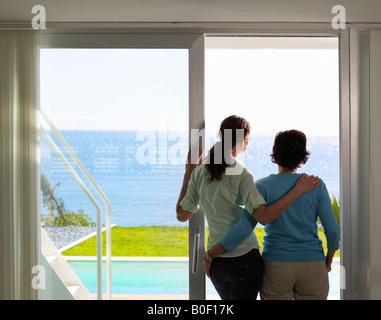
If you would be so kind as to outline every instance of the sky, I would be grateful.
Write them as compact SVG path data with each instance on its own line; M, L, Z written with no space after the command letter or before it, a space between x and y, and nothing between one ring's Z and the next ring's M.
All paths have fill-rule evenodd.
M158 128L165 127L167 122L179 128L183 128L188 125L187 115L188 99L188 52L184 49L169 50L155 49L43 49L41 53L41 106L53 120L59 129L96 130L132 130Z
M74 129L79 130L188 130L188 49L41 49L41 106L48 114L60 130ZM308 135L339 135L339 102L338 51L334 49L207 49L206 53L205 106L206 128L209 133L217 132L220 122L227 116L235 114L245 117L250 123L255 134L274 134L280 130L297 129L304 131Z
M339 123L339 91L337 50L330 49L213 49L207 55L206 66L207 70L206 103L206 117L209 121L218 122L222 118L233 113L243 116L250 122L254 132L275 135L279 130L298 129L303 131L307 134L327 134L338 135ZM219 125L213 124L213 129Z

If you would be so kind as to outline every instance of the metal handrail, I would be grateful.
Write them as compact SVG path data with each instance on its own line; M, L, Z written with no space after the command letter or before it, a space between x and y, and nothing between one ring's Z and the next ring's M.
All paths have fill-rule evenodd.
M89 173L70 146L50 119L45 112L41 108L40 112L42 116L53 132L65 148L74 161L93 187L105 204L106 208L106 281L107 288L106 293L106 298L111 300L111 287L112 289L111 280L111 204L107 197L94 180ZM97 217L97 279L100 279L97 284L98 285L98 299L102 299L102 289L99 291L99 287L102 288L102 271L102 239L101 216L100 216L98 224L98 215Z
M99 226L101 226L102 210L100 206L85 185L63 154L59 149L53 140L48 134L45 129L41 125L40 129L43 136L52 148L53 150L71 175L85 194L95 208L97 213L97 235L99 235ZM99 246L99 241L97 244L97 296L100 301L102 298L102 256L101 254L99 260L99 250L102 254L102 246ZM97 241L100 240L98 236Z

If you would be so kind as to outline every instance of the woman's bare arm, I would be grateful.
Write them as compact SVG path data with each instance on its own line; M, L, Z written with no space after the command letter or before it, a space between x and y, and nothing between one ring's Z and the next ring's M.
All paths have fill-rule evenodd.
M187 188L192 173L195 168L202 164L202 159L203 153L200 148L197 150L190 150L188 153L185 169L185 172L183 180L182 188L180 192L176 206L176 210L177 218L180 222L185 222L189 220L193 216L193 212L186 211L181 208L180 204L183 198L185 197L186 193L185 189Z

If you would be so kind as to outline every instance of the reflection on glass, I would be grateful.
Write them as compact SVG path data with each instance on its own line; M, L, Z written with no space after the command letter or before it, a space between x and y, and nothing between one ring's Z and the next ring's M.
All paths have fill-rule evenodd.
M188 256L188 236L179 239L179 244L169 243L168 229L156 231L155 239L143 239L139 240L126 238L131 232L122 232L124 227L158 226L181 227L186 235L188 228L176 220L175 207L184 172L184 165L188 147L188 49L42 49L41 54L41 108L45 110L91 175L109 199L112 207L113 241L113 256ZM95 210L45 140L41 137L41 171L47 190L42 196L42 212L44 228L59 230L47 225L60 223L59 218L64 216L67 223L71 212L84 219L73 223L81 232L70 227L70 233L61 234L54 240L60 249L94 230L92 223L96 221ZM167 249L164 253L157 248L149 249L156 241ZM62 147L61 150L76 170L74 163ZM91 191L91 187L78 169L79 175ZM69 249L62 254L75 255L74 249ZM104 203L99 199L99 203L103 209L103 220L105 225ZM86 255L86 248L79 249L78 255ZM134 294L133 287L123 293ZM181 246L183 251L171 249ZM129 244L122 248L123 240ZM59 238L66 238L61 245ZM89 221L88 228L82 227ZM59 142L51 135L59 147Z

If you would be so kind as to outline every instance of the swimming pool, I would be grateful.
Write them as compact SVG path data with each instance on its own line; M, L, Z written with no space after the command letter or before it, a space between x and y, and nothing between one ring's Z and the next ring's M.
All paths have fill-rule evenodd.
M112 261L112 293L119 294L189 294L188 261L145 261L131 260ZM96 261L80 260L67 260L71 266L90 293L96 293L97 288L96 277ZM340 268L339 261L335 260L332 265L332 270L329 274L330 286L329 296L340 296ZM206 295L218 295L211 282L207 277L206 286ZM102 268L103 272L103 289L105 294L106 282L106 265L104 261Z

